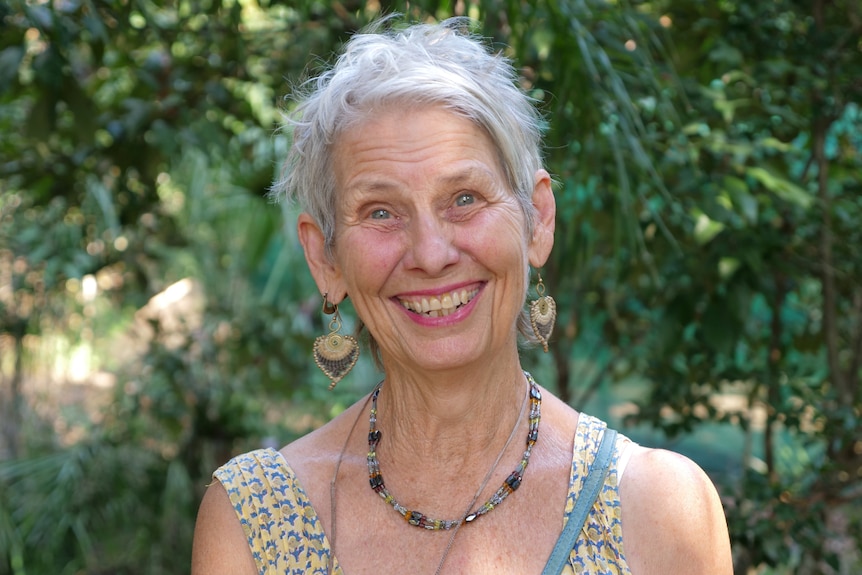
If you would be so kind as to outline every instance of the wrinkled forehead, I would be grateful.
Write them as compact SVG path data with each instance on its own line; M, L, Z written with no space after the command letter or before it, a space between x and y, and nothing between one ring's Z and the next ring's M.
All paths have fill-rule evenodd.
M401 116L405 121L425 111L440 111L468 121L484 135L496 159L496 166L505 177L514 194L514 180L506 163L502 147L486 124L476 114L457 104L457 102L432 100L426 101L403 97L365 103L353 106L350 114L346 114L337 131L332 135L329 147L329 170L334 170L337 159L345 152L345 143L358 138L377 136L374 131L380 120L387 116Z

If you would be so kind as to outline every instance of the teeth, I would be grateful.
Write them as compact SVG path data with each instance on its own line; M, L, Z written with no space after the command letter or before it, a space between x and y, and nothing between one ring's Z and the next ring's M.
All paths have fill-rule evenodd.
M478 292L477 289L468 291L466 289L446 294L440 297L424 297L418 300L413 301L407 300L400 300L401 305L405 308L415 313L425 314L431 317L442 317L447 316L452 313L460 306L469 303Z

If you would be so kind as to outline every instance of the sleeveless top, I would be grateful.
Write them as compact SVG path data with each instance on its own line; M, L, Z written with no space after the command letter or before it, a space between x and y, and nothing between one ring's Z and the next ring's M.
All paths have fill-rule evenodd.
M260 575L326 575L330 548L320 520L292 469L279 452L270 447L239 455L218 469L213 475L225 488L244 531ZM631 575L623 553L622 530L617 467L621 450L628 439L619 435L606 479L571 553L562 575ZM563 526L567 520L598 449L606 424L597 418L581 413L575 436L572 467ZM345 575L334 557L332 575Z

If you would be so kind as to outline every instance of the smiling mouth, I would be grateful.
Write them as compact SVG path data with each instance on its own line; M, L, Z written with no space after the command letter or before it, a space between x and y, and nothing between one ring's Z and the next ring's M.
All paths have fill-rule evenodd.
M424 297L414 300L398 299L400 305L411 312L429 317L444 317L449 315L468 303L478 294L479 288L468 290L457 290L439 297L434 296Z

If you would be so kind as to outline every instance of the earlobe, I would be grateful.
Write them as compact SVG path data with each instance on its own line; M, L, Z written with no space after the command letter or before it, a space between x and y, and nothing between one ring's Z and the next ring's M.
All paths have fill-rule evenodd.
M536 213L529 251L529 260L531 265L536 268L542 267L548 258L554 243L556 205L550 176L546 170L541 169L536 172L532 200Z
M339 303L342 295L346 293L339 268L327 252L325 236L316 221L308 214L304 212L299 215L297 223L297 231L299 240L302 246L307 263L320 293L329 293L333 303Z

